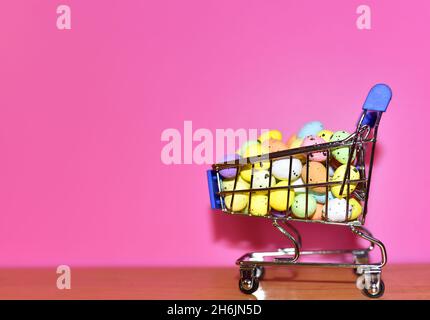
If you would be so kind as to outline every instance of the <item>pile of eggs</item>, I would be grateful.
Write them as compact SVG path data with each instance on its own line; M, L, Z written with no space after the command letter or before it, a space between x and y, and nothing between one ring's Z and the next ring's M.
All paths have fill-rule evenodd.
M221 191L245 191L227 194L223 197L225 206L228 211L244 213L257 216L276 215L282 216L289 209L294 217L300 219L322 220L324 214L328 221L341 222L356 220L362 212L362 206L353 194L357 184L345 185L341 194L341 185L347 170L349 151L349 147L340 147L331 150L329 160L327 152L317 151L309 154L308 170L306 164L306 156L302 154L295 155L291 160L290 157L273 160L270 178L270 163L267 159L255 163L253 169L250 164L242 166L235 186L236 167L219 170L221 178ZM277 130L271 130L263 134L256 140L247 141L234 155L226 156L222 161L229 161L244 158L260 156L268 153L342 140L351 135L345 131L339 131L333 132L324 128L321 122L317 121L307 123L284 143L282 133ZM327 182L327 176L331 182L339 181L339 184L333 184L329 187L316 185L308 187L308 196L305 187L296 187L288 189L283 187L304 185L306 181L310 184L318 184ZM356 156L354 152L350 166L350 180L360 180L360 172L352 165ZM251 196L249 189L273 188L270 192L266 190L252 191ZM328 168L325 163L329 163Z

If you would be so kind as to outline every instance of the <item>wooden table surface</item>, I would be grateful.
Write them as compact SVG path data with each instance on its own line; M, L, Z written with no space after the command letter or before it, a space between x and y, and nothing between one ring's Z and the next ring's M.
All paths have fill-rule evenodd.
M260 288L252 295L242 294L238 289L238 269L233 267L229 268L76 268L71 268L71 290L59 290L56 286L57 277L56 268L0 269L0 299L366 299L355 286L356 277L350 269L328 269L312 267L267 268L265 280L260 283ZM430 265L389 265L382 271L386 289L383 299L430 299Z

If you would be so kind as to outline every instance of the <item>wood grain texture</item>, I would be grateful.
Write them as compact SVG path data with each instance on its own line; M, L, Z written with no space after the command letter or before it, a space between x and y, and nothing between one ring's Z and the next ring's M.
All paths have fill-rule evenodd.
M72 267L72 288L68 290L58 290L56 286L56 268L8 269L0 269L0 299L286 299L366 299L355 286L356 277L350 269L330 269L306 267L268 268L266 272L265 280L260 283L260 288L252 295L242 294L238 289L238 269L233 267L229 268L84 268ZM430 299L430 265L388 265L383 272L383 278L386 285L386 291L383 299Z

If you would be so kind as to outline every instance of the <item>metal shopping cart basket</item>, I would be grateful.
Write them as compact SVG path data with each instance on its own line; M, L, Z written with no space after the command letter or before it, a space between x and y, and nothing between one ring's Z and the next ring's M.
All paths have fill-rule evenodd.
M366 296L374 298L381 297L384 292L384 283L381 278L382 269L388 260L384 244L364 228L367 212L371 178L379 123L391 99L391 90L386 84L376 84L370 91L365 101L355 132L342 140L270 153L257 156L214 164L207 174L211 207L230 214L255 216L251 209L254 196L263 192L267 197L266 212L257 216L261 218L271 219L272 225L291 241L293 247L279 249L273 252L258 252L246 253L235 262L240 268L239 289L244 293L250 294L256 291L263 276L266 266L286 266L290 265L332 267L352 268L358 276L357 286ZM369 242L369 247L349 250L302 250L301 236L291 221L337 225L346 227L355 235ZM330 155L342 148L347 148L347 164L341 179L333 179L327 170L323 181L310 181L309 174L312 155L322 152L326 155L325 168L330 168ZM321 215L316 219L307 212L310 205L308 195L316 188L322 189L326 199ZM290 190L299 190L306 193L305 215L298 217L291 210ZM300 258L306 255L351 255L350 263L307 262ZM289 162L285 174L288 178L282 186L272 185L272 168L281 160ZM337 186L337 193L343 202L341 218L333 219L329 214L333 208L330 208L329 193ZM302 169L306 171L305 177L300 185L291 181L293 167L292 163L294 159L301 159ZM269 182L266 188L254 187L253 180L263 164L269 172ZM285 194L284 198L286 203L284 211L276 211L270 208L270 197L283 190ZM226 190L222 188L223 182L220 170L235 169L233 188ZM249 170L252 174L249 188L240 187L239 178L242 170ZM246 208L235 212L234 198L246 196L248 202ZM369 263L369 253L377 246L381 253L381 261L377 263ZM362 210L358 217L351 219L352 201L358 201Z

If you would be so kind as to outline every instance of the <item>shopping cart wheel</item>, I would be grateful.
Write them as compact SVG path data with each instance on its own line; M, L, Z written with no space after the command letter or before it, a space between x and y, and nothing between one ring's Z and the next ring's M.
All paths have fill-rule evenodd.
M383 280L379 281L379 288L377 288L363 289L362 291L364 295L369 297L370 298L379 298L383 296L385 291L385 285Z
M259 282L258 278L254 277L253 278L249 278L239 279L239 288L241 292L247 294L251 294L255 292L258 288L259 286Z
M244 293L247 294L251 294L257 290L259 286L259 280L258 276L262 276L264 270L262 266L259 266L253 265L251 266L241 266L240 271L239 289Z
M260 280L262 280L264 278L265 274L265 268L262 266L257 266L256 269L255 273L255 277Z
M363 294L371 298L378 298L383 296L385 290L385 286L383 280L382 282L382 278L379 282L379 286L375 283L371 285L371 288L367 289L366 288L362 290Z

